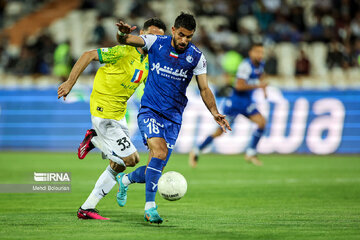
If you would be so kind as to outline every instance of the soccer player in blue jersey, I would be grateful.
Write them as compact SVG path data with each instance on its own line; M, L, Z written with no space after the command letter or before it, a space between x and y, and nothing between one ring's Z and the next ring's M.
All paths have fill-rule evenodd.
M245 154L245 160L256 165L261 166L262 162L258 159L256 149L258 143L265 129L266 121L264 117L258 111L255 103L252 99L252 94L255 89L259 88L263 89L266 98L266 90L267 83L263 82L264 63L263 59L264 53L264 49L262 44L257 43L252 45L251 49L249 51L249 58L247 58L239 65L236 76L237 79L234 83L232 94L226 99L225 103L224 112L227 116L228 122L232 125L236 117L240 114L246 117L256 124L257 128L253 133ZM216 138L222 135L222 129L217 129L213 134L207 137L203 143L196 147L190 152L189 159L189 164L193 167L197 166L199 153L206 147Z
M186 90L194 74L195 75L202 99L213 116L215 121L221 126L222 131L226 131L226 128L231 129L224 115L219 113L216 104L214 96L208 86L206 75L206 59L200 50L190 42L194 34L196 27L196 22L194 18L191 14L181 13L176 19L172 31L172 36L164 36L144 35L140 36L128 35L136 28L122 22L117 23L119 29L117 37L120 43L130 45L137 47L141 47L148 52L150 69L143 96L141 100L141 106L138 116L138 124L145 143L148 147L150 151L148 165L137 168L134 172L127 174L119 174L117 178L120 187L117 196L117 201L120 206L124 206L126 202L126 192L129 184L137 182L146 184L146 199L144 219L152 223L160 223L164 220L159 216L155 202L158 181L169 158L179 133L182 121L182 114L187 103Z

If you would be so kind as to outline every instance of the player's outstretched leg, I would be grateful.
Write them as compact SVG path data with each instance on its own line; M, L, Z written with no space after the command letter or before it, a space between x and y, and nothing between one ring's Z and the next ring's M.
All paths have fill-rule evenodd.
M108 219L101 216L95 208L99 201L108 194L113 187L116 183L115 176L118 174L109 165L99 178L96 183L94 188L84 203L79 209L77 213L78 218L81 219L91 219L108 220Z
M262 115L258 113L256 114L249 117L249 118L258 125L258 128L253 132L251 140L249 145L246 150L245 156L245 160L248 162L253 164L257 166L262 166L263 164L258 158L256 148L262 135L263 135L265 126L266 125L266 121Z
M197 147L194 147L190 153L189 156L189 165L194 168L196 167L198 163L199 157L200 152L212 143L215 138L221 136L223 132L221 128L218 128L213 134L208 136L204 141L204 142Z
M119 189L117 195L117 201L118 205L122 207L125 206L127 199L127 194L128 186L133 183L145 183L145 174L146 166L141 166L132 172L128 174L123 173L119 173L116 178L116 179L119 184Z
M91 139L95 136L97 135L94 129L88 129L86 133L84 139L78 148L78 158L80 159L84 159L88 152L90 152L95 146L91 143Z
M157 211L157 207L155 203L155 198L157 190L157 186L159 179L161 176L163 168L167 160L163 160L158 158L152 157L147 167L146 172L145 178L146 188L146 197L145 212L144 216L145 220L150 222L151 223L162 223L163 220L159 215Z

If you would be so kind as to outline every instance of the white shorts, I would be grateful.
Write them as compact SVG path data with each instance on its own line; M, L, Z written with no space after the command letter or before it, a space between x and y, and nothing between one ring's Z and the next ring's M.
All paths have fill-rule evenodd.
M96 131L97 136L93 137L91 141L94 145L96 147L102 151L105 157L121 165L126 166L122 158L129 156L137 151L130 139L129 132L126 121L125 117L120 120L109 119L105 119L93 116L91 116L92 124L93 129Z

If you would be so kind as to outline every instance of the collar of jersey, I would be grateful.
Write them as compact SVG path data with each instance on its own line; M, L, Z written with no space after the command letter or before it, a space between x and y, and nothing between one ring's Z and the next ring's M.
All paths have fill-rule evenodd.
M141 55L140 61L141 61L142 63L145 58L144 54L140 53L138 49L136 48L138 47L135 48L137 52Z

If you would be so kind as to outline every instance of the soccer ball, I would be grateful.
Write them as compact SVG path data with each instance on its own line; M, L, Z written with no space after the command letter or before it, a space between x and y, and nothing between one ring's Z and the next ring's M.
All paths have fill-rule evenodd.
M172 201L178 200L184 196L187 190L187 182L184 176L177 172L173 171L168 171L170 172L167 172L161 176L158 182L158 189L159 193L163 198L167 200Z

